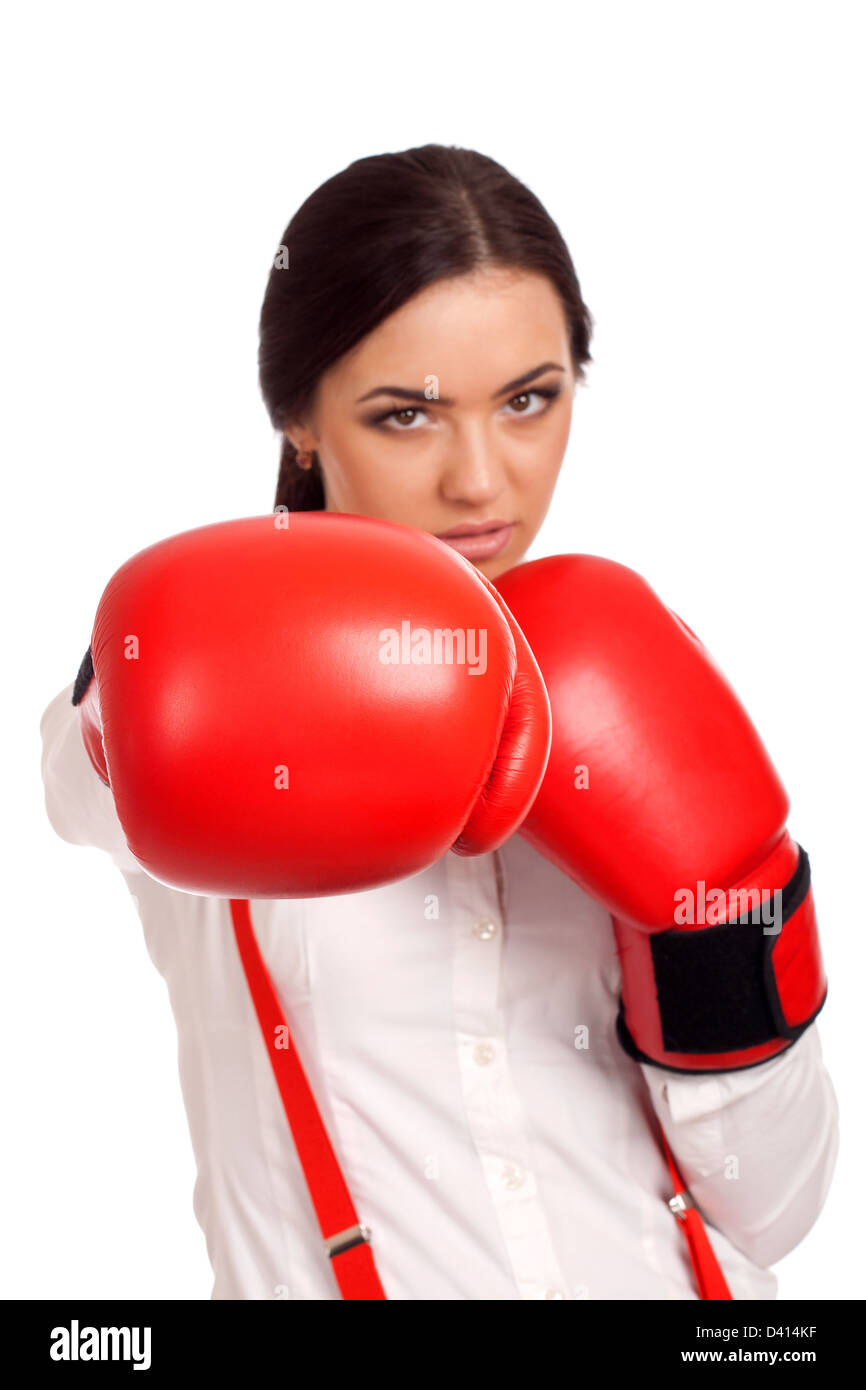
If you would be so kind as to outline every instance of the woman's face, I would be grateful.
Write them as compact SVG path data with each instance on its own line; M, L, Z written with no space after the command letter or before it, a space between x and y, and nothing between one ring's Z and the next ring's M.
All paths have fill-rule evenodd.
M569 436L576 378L571 361L566 320L557 294L545 276L513 269L497 268L437 282L403 305L323 375L309 418L286 426L286 433L299 450L317 450L323 475L326 511L373 516L413 525L441 537L467 557L491 580L521 561L547 513ZM449 539L443 533L466 527L483 534Z

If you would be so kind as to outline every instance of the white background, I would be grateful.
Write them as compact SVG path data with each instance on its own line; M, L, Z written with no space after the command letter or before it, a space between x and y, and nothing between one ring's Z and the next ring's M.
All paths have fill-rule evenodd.
M3 22L0 96L3 106L3 556L7 599L2 1000L4 1245L2 1297L209 1298L212 1274L191 1205L195 1169L177 1077L175 1030L166 991L146 952L133 901L107 854L64 844L47 824L39 768L39 715L79 668L102 587L121 562L151 541L211 521L271 510L279 450L256 386L257 317L270 263L290 214L317 185L358 157L435 141L473 147L499 160L534 190L563 230L597 326L588 385L579 393L568 455L550 515L531 555L584 549L636 567L709 645L755 719L792 795L791 830L810 853L831 993L818 1027L843 1114L841 1158L824 1212L802 1244L777 1266L781 1298L863 1298L864 1051L862 564L864 436L863 6L841 3L627 3L292 6L253 4L30 4Z

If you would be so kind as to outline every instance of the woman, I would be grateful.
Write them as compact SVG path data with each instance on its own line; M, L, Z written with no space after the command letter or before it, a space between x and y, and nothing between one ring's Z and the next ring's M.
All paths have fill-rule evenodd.
M660 1121L704 1217L733 1298L773 1299L778 1285L769 1268L807 1234L824 1203L838 1148L837 1107L814 1024L787 1050L760 1065L706 1076L640 1063L620 1046L615 1027L621 980L610 913L518 835L493 852L468 859L448 852L426 871L373 890L330 897L251 901L252 926L359 1214L370 1228L378 1273L391 1299L693 1299L699 1297L685 1242L669 1208L670 1176L658 1135ZM291 219L271 270L261 314L260 377L264 401L283 442L275 509L353 513L407 524L440 537L493 581L520 563L547 513L569 436L574 395L590 359L591 322L563 238L535 197L496 162L471 151L432 145L357 161L317 190ZM178 1026L180 1074L198 1169L194 1206L207 1240L217 1299L339 1299L243 973L226 899L181 893L147 877L128 850L109 788L93 776L67 687L42 716L47 813L61 837L108 850L135 896L152 959L166 980Z

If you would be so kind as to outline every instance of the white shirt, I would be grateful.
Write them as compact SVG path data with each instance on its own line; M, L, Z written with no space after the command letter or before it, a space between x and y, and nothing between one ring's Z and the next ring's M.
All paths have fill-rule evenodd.
M839 1142L837 1104L814 1024L781 1056L743 1071L691 1076L632 1061L614 1037L620 978L610 915L516 834L498 851L467 859L448 853L426 871L380 889L325 898L250 901L254 930L360 1219L370 1225L375 1263L389 1300L698 1299L684 1234L667 1204L673 1188L656 1129L660 1119L735 1299L774 1299L778 1282L768 1267L791 1250L815 1223L830 1184ZM71 843L99 846L110 853L135 899L151 957L166 982L178 1030L180 1078L197 1166L194 1203L214 1272L213 1299L340 1299L244 975L226 899L192 895L161 885L142 871L127 848L110 791L94 772L83 745L70 685L50 703L41 720L46 808L55 832Z

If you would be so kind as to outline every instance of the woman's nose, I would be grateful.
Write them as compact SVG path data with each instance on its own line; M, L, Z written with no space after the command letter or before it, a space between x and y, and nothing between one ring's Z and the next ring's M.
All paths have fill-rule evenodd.
M505 468L496 451L489 443L479 439L472 441L465 440L451 446L441 476L440 485L442 493L448 500L478 505L487 504L501 494L505 484Z

